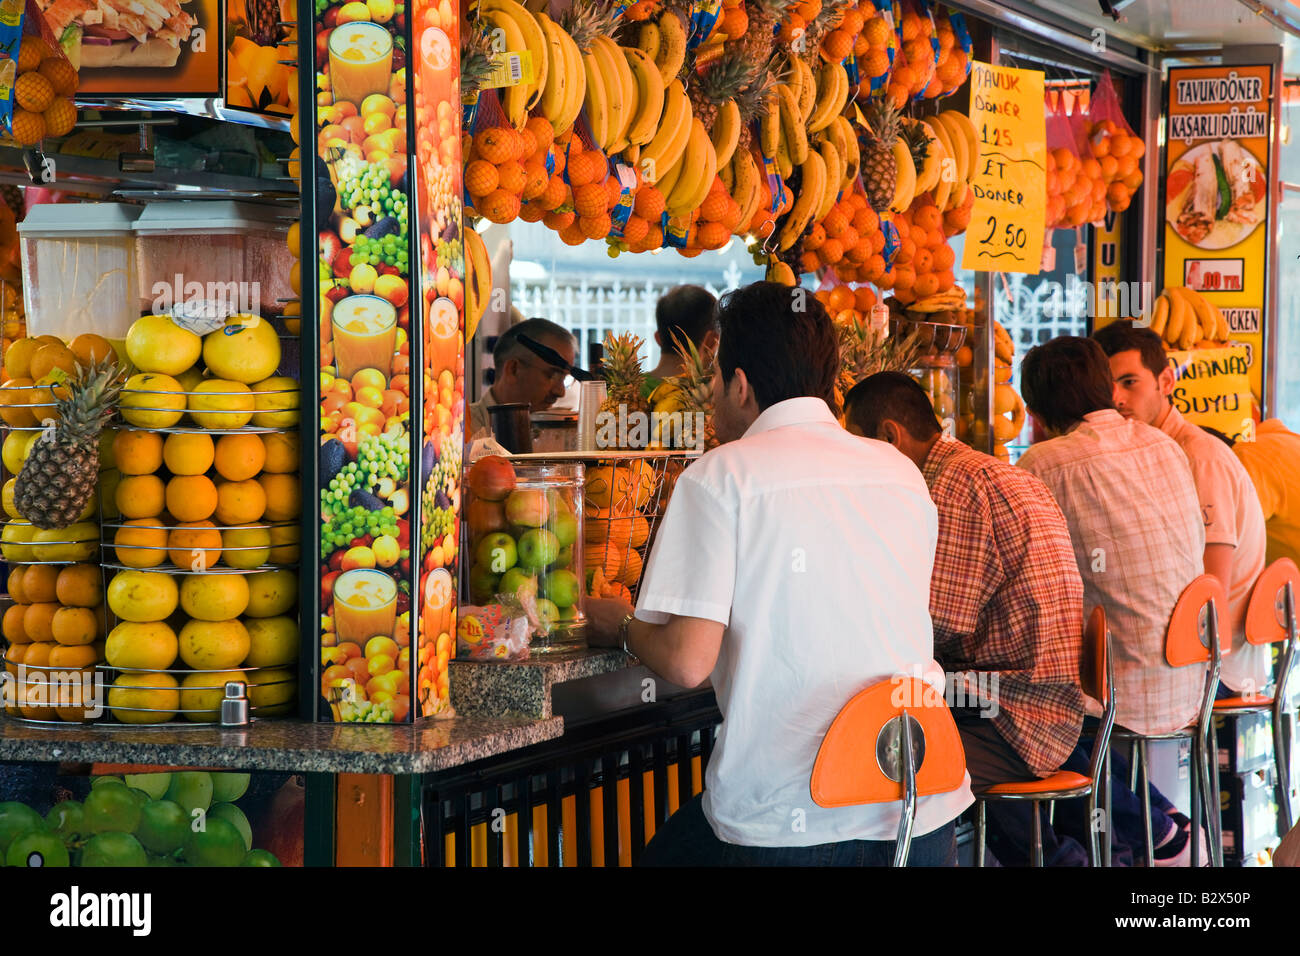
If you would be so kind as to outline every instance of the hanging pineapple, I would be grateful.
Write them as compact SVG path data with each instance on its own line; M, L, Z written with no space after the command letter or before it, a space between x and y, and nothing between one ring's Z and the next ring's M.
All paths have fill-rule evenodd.
M861 159L862 176L870 207L878 213L888 210L896 192L898 168L894 152L894 143L900 133L900 111L883 97L875 97L864 112L867 125Z
M622 407L630 422L633 413L649 413L649 405L643 394L645 376L641 366L639 353L644 341L632 333L613 334L608 332L603 345L604 351L602 363L607 386L607 396L600 409L618 415Z
M745 36L742 47L746 54L752 59L758 62L766 62L776 48L776 34L782 22L795 4L795 0L745 0L745 7L748 14L749 29Z
M479 94L481 85L493 72L493 42L491 32L467 28L461 30L460 75L462 97L471 101Z
M124 371L110 358L88 367L79 366L64 395L56 395L55 404L59 417L54 426L46 429L32 447L15 484L15 503L20 513L35 526L44 529L65 528L77 521L94 493L99 475L99 437L112 416L124 381Z
M621 24L620 13L608 3L591 1L572 4L559 20L559 24L568 34L582 53L592 52L592 41L599 37L612 37Z
M710 352L701 352L690 339L684 339L673 331L673 345L685 364L683 372L662 383L651 396L655 413L678 411L685 417L689 416L692 423L691 443L700 441L706 450L717 445L712 418L712 379L715 369L715 356ZM694 430L695 415L703 415L703 435L695 435Z

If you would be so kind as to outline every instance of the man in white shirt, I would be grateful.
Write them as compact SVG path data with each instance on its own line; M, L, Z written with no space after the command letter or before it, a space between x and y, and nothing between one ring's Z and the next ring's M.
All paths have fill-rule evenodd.
M613 628L614 615L632 610L615 602L590 602L594 642L619 643L672 683L693 688L711 678L723 719L708 767L704 793L678 811L644 851L647 865L888 865L901 813L898 803L827 809L814 805L809 788L814 758L833 717L858 690L898 675L921 675L939 689L944 677L934 660L928 603L938 519L923 478L907 458L886 443L851 436L840 427L829 406L840 361L834 329L821 304L802 290L764 281L730 293L719 306L721 340L714 386L714 425L722 445L688 467L677 481L643 579L635 617ZM956 791L923 797L918 802L910 865L952 865L955 861L955 819L972 801L968 777Z
M1114 401L1120 414L1158 428L1177 442L1188 459L1199 498L1205 531L1204 570L1220 579L1229 595L1228 619L1232 627L1232 652L1222 661L1220 697L1262 695L1271 678L1270 646L1249 644L1245 638L1245 616L1250 593L1265 565L1266 531L1263 513L1250 476L1229 446L1185 419L1172 402L1175 374L1167 359L1160 337L1149 329L1134 327L1130 321L1117 321L1093 333L1093 337L1108 355L1114 383Z

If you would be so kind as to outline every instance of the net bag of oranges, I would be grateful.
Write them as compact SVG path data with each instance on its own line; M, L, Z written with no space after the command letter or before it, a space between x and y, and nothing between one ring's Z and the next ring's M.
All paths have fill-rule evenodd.
M35 0L27 0L16 25L0 21L0 129L5 137L21 146L34 146L47 137L63 136L71 132L77 119L74 97L78 83L78 74L42 16Z
M1091 183L1083 173L1080 158L1068 115L1059 96L1049 90L1045 96L1046 130L1046 210L1045 221L1048 229L1075 227L1087 221L1091 205Z
M1126 121L1110 74L1107 70L1102 76L1092 96L1089 112L1090 125L1087 138L1088 154L1098 162L1102 181L1106 187L1105 202L1110 211L1121 212L1128 208L1134 194L1142 184L1141 159L1145 152L1145 145Z

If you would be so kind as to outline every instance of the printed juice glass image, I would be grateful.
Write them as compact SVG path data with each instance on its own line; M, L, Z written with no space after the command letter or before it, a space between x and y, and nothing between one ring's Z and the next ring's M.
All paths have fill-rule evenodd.
M336 581L333 594L335 626L338 642L351 641L363 647L370 638L378 636L391 637L395 629L397 586L393 578L381 571L370 569L352 569L342 573Z
M360 370L370 368L379 370L387 380L390 376L396 345L396 311L393 305L381 297L369 294L347 296L336 303L331 313L332 335L338 377L349 379Z
M336 27L331 31L328 44L330 78L335 102L348 101L359 107L366 96L376 93L387 93L390 87L393 44L392 36L383 26L367 21L354 21Z

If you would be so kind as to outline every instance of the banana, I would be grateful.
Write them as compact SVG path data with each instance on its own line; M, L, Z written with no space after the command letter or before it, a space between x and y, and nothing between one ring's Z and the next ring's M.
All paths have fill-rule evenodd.
M1217 337L1218 323L1209 303L1201 294L1191 289L1185 289L1185 294L1194 310L1202 333L1202 337L1212 339Z
M683 169L682 155L675 161L654 185L665 198L675 189Z
M941 207L941 209L948 209L964 195L964 186L969 181L971 174L970 155L967 141L964 134L946 114L940 114L934 118L938 127L943 129L949 141L945 143L956 160L956 176L948 206Z
M542 94L540 105L543 114L555 127L563 116L568 103L569 88L573 81L565 67L567 61L563 42L552 29L555 25L543 11L536 15L548 45L548 55L552 68L548 69L547 79Z
M801 113L807 118L802 108L802 103L804 91L803 73L798 66L800 58L790 53L787 58L787 69L779 78L789 86L795 99L801 105Z
M734 195L734 175L732 166L729 161L728 163L719 165L718 175L729 195Z
M663 112L665 87L652 58L642 50L634 48L622 48L623 53L636 79L637 87L638 109L627 133L627 138L632 145L639 146L649 143L657 130ZM737 109L737 122L739 117Z
M808 226L823 196L826 172L825 164L820 154L815 152L809 152L807 159L801 166L802 180L799 194L780 231L777 246L779 252L792 247Z
M760 144L762 155L770 159L777 155L778 145L780 138L780 127L779 96L773 92L768 95L766 105L760 121Z
M609 113L608 142L599 145L607 152L617 152L626 147L626 134L636 108L636 87L631 69L617 45L609 37L599 36L592 42L599 58L601 73L607 84L606 94Z
M936 204L941 211L945 210L958 183L964 183L960 176L960 165L950 136L946 127L936 117L925 117L921 121L934 135L941 148L939 171L939 179L935 194ZM947 162L950 158L952 160L951 175L944 175L949 168Z
M1214 337L1217 341L1226 342L1230 340L1231 336L1231 330L1226 318L1216 304L1212 303L1208 303L1216 319L1216 329Z
M838 196L843 175L843 163L833 143L828 139L823 139L818 149L826 167L824 194L813 221L818 222L825 218L830 211Z
M769 264L765 276L765 280L792 287L797 285L797 278L789 265L773 257L769 260Z
M748 150L737 150L733 155L731 165L734 186L733 197L741 207L741 213L739 229L743 230L753 218L761 198L760 181L760 173L752 153Z
M531 110L539 103L549 72L548 44L538 20L523 6L515 0L481 0L479 14L497 12L515 23L523 38L526 49L532 54L534 68L534 80L526 89L526 110Z
M1183 350L1190 350L1202 337L1202 331L1198 321L1193 313L1190 317L1190 322L1184 327L1178 341L1178 347Z
M798 99L801 113L806 125L815 106L817 94L817 83L811 68L803 58L794 56L795 72L799 74L800 82Z
M560 45L561 59L552 64L552 69L564 72L567 83L565 97L558 119L552 122L557 133L569 129L580 113L586 98L586 73L582 63L582 56L571 36L551 19L543 14L539 21L548 37Z
M827 127L843 109L848 95L848 79L844 68L838 63L824 63L818 71L817 101L807 125L809 133L816 133Z
M836 117L833 124L839 131L837 142L837 149L841 138L847 148L843 154L846 162L845 181L842 188L848 189L857 179L861 170L860 147L856 133L847 117L841 116Z
M641 146L634 144L628 146L622 153L625 162L634 169L639 168L639 161L641 150Z
M610 106L607 101L609 87L602 73L602 67L594 44L591 50L581 55L586 81L586 100L587 116L593 137L598 147L604 150L610 140Z
M702 204L713 186L717 171L717 156L707 130L698 118L692 117L692 132L682 160L683 172L671 197L666 197L666 207L671 215L687 215Z
M921 122L912 122L910 127L918 131L927 138L927 152L923 167L917 174L916 193L930 192L938 182L941 168L940 157L941 146L930 127Z
M890 207L893 212L901 214L910 206L915 194L916 180L916 172L910 151L902 137L896 137L893 146L893 155L897 165L896 187L894 197Z
M464 249L466 256L467 281L466 285L465 334L466 340L471 339L480 320L485 313L490 300L492 288L492 275L491 264L482 237L474 229L467 229L464 238Z
M684 150L690 133L692 114L690 102L680 81L675 79L666 86L664 107L657 132L650 142L641 150L640 167L646 179L651 182L661 179L665 173L675 165Z
M1156 298L1153 305L1152 316L1149 328L1155 334L1162 336L1168 323L1170 309L1169 298L1163 293Z
M742 124L738 105L734 99L728 99L719 109L711 135L717 158L719 169L728 166L738 143Z
M644 21L639 29L637 39L637 47L648 56L652 62L656 62L661 47L661 34L658 24L652 21Z
M953 110L948 110L940 114L948 124L950 128L960 133L967 148L968 164L967 182L971 181L978 172L981 155L981 149L977 132L973 124L965 113Z
M1164 290L1164 294L1168 297L1170 305L1168 321L1164 331L1165 342L1171 345L1177 344L1181 337L1184 326L1190 323L1194 317L1190 314L1189 306L1181 296L1177 295L1174 286Z
M687 42L687 36L684 25L678 16L670 11L666 11L657 21L660 34L660 47L655 57L655 61L665 85L677 78L685 61Z
M501 100L507 119L515 129L522 129L527 120L528 100L532 92L532 86L521 83L504 89ZM494 9L481 10L481 16L488 23L503 33L506 50L520 52L528 49L524 36L516 21L504 12Z
M809 154L807 131L790 87L785 84L778 84L776 88L781 106L781 123L783 138L787 143L791 160L796 165L803 165Z
M790 151L788 140L783 135L778 144L776 156L777 171L783 180L790 178L796 165L793 160Z

